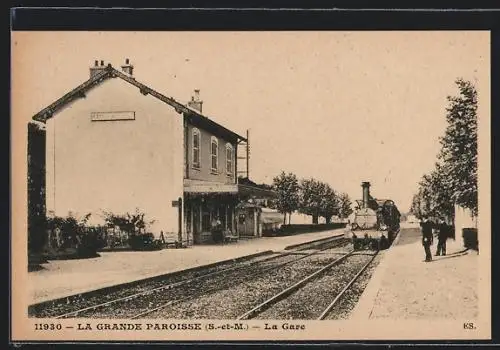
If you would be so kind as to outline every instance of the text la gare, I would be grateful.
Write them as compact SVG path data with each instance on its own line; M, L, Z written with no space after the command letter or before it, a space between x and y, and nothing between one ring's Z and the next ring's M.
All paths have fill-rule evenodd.
M280 327L278 326L280 325L276 324L265 323L264 328L264 330L305 330L305 324L299 324L283 323Z

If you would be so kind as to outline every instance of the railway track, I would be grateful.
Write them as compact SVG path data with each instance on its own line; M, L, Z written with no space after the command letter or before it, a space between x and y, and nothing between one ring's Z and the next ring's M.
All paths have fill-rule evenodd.
M362 253L352 250L338 259L324 266L295 284L274 295L238 317L238 319L311 319L322 320L327 318L335 307L339 304L349 290L370 265L378 254L378 251L371 253ZM346 272L346 265L351 265L351 271Z
M236 319L240 314L249 309L253 305L257 304L271 296L292 285L329 263L338 259L339 255L345 255L342 248L333 247L325 250L307 254L300 259L295 260L289 264L285 264L251 276L228 286L227 288L220 288L216 290L204 290L195 298L188 298L164 305L160 308L155 310L148 310L147 314L148 318L208 319Z
M330 249L334 249L346 243L346 241L342 239L335 239L326 244L323 242L319 248L311 252L298 256L299 257L293 256L293 250L290 254L286 254L282 257L288 257L292 256L294 258L274 264L261 266L256 265L257 268L253 271L245 271L245 275L235 276L236 278L232 280L225 275L225 279L229 281L225 283L218 283L214 286L210 288L200 290L200 292L183 298L178 298L167 302L153 308L149 308L132 316L131 319L136 319L143 318L152 314L160 312L164 309L170 307L193 300L199 296L225 289L231 286L243 283L266 274L267 273L301 261Z
M342 238L336 237L316 243L317 248L312 252L297 257L292 254L296 251L303 250L299 247L287 253L283 253L245 262L230 264L226 267L211 269L207 272L181 279L171 283L167 280L148 283L143 286L135 286L129 290L125 287L116 293L117 297L113 298L107 295L104 302L97 302L99 295L89 297L92 301L84 302L82 307L72 308L66 305L54 305L46 309L33 307L37 312L45 317L60 318L83 317L115 317L118 309L123 310L118 316L128 318L138 318L165 307L198 296L200 289L204 292L226 287L228 279L232 283L254 277L255 275L269 271L306 258L320 252L340 246L347 242ZM316 247L312 241L310 249ZM241 277L241 272L244 268L245 272ZM179 298L179 294L185 296ZM62 308L65 312L59 312ZM144 307L145 301L148 306Z
M361 275L368 267L373 261L377 255L378 251L376 253L372 254L372 256L363 266L350 281L337 295L334 299L320 315L317 319L320 320L324 320L345 294L348 290L358 279Z
M325 244L329 244L332 240L332 238L333 237L325 237L327 238L323 238L311 241L301 243L297 244L291 245L285 248L285 250L301 251L311 249L311 247L315 248L319 248ZM333 239L337 239L341 240L346 239L342 236L335 236Z
M203 270L196 269L178 272L166 275L114 286L54 300L32 305L28 308L30 316L43 317L63 318L67 316L75 315L82 311L86 311L133 298L149 291L159 291L187 282L202 278L207 278L213 275L227 271L235 270L252 262L260 260L262 256L258 256L240 261L226 261L219 264L206 266ZM281 255L270 252L263 254L265 260L272 259ZM61 309L67 310L61 313ZM72 305L78 305L73 308ZM264 256L270 254L272 256ZM169 283L165 283L168 279ZM96 302L100 300L103 302Z

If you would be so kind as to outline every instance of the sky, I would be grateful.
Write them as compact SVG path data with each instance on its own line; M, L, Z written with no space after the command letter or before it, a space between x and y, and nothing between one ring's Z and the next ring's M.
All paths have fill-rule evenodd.
M204 115L243 136L249 128L251 149L250 178L257 183L272 183L272 179L282 171L295 173L299 178L315 178L331 185L336 191L348 193L352 199L361 198L361 181L371 181L371 193L375 198L392 198L403 212L409 209L412 196L422 175L431 171L440 148L439 139L446 127L447 96L458 94L454 82L458 76L473 81L478 89L479 118L489 118L489 108L481 108L483 101L489 101L490 61L489 32L416 32L368 32L308 31L303 32L18 32L13 35L13 70L21 72L13 83L13 91L26 93L26 98L16 111L16 117L30 120L31 116L89 78L89 66L97 59L118 67L128 58L134 66L134 75L137 80L181 102L188 102L194 89L200 89Z

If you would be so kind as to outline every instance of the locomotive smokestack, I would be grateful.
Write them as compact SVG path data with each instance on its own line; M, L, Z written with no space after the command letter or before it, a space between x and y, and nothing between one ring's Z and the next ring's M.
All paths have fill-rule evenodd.
M368 182L362 182L361 187L362 185L363 193L363 206L364 208L368 208L369 207L370 189L369 191L370 185L370 183Z

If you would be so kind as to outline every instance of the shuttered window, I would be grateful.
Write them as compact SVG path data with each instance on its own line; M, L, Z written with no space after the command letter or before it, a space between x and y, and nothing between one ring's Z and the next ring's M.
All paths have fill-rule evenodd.
M233 155L233 147L231 144L227 143L226 146L226 172L229 176L230 175L233 173L233 162L234 164Z
M217 172L218 170L218 140L213 135L211 138L211 169L213 172Z
M192 132L192 149L193 153L192 157L193 161L193 167L198 168L200 168L200 163L201 165L200 158L200 132L199 130L195 128Z

